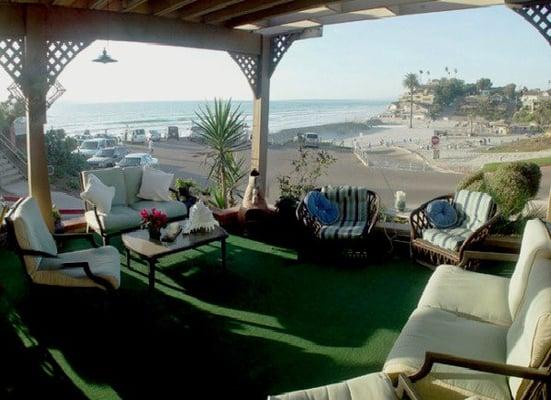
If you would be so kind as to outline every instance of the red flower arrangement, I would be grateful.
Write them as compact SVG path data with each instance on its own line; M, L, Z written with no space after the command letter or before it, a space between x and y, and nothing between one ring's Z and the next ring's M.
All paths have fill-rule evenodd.
M140 213L142 220L142 227L149 230L149 234L151 239L160 240L160 229L166 227L168 220L167 215L163 212L154 208L149 211L146 209L142 209Z

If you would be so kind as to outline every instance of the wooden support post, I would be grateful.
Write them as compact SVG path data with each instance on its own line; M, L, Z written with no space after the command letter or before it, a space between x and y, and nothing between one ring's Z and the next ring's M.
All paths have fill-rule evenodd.
M251 169L257 169L260 173L258 185L261 193L266 198L267 177L268 132L270 85L270 37L263 37L262 42L260 60L260 64L258 74L257 90L254 94L253 111L253 123L251 153Z
M47 19L45 6L27 7L26 18L26 31L23 74L22 79L23 90L27 101L27 149L29 194L36 199L43 217L49 228L53 230L52 204L49 183L47 158L45 145L44 126L46 122L46 97L48 89L46 60L47 56L46 30L47 24Z

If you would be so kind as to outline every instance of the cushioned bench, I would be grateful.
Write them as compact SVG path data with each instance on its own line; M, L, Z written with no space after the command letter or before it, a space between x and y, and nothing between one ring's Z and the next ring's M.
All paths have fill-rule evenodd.
M104 184L115 188L115 193L112 203L111 211L107 214L99 213L92 204L85 202L86 211L85 216L88 228L101 235L106 243L109 237L127 231L137 229L141 223L140 211L145 208L147 209L156 208L165 212L170 220L182 219L189 213L185 204L177 200L165 201L153 201L140 199L138 195L142 180L142 167L129 167L123 168L115 167L90 171L82 171L81 176L81 184L83 191L87 184L89 176L93 174Z

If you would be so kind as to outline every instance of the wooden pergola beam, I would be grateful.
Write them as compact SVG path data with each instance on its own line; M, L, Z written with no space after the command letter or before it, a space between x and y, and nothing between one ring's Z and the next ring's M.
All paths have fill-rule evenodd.
M293 0L272 0L268 1L264 0L246 0L241 2L224 8L220 10L208 14L203 17L203 22L208 23L220 23L230 19L263 10L279 5L291 2Z
M281 4L255 12L233 18L227 21L225 25L231 28L238 26L255 22L267 18L285 14L295 12L306 10L318 6L324 5L329 2L326 0L296 0L288 3Z
M242 0L201 0L193 3L181 9L181 18L185 20L192 19L196 18L223 8L236 3L238 3Z
M159 0L151 3L152 10L152 14L159 16L164 16L169 14L187 5L195 2L195 0Z
M25 10L36 7L45 9L48 17L46 31L49 40L79 40L83 41L108 40L151 43L155 44L236 52L259 55L261 50L261 35L233 30L224 27L186 22L178 19L172 19L148 15L71 8L51 6L47 7L35 4L18 4L12 3L0 6L0 37L25 36Z
M89 8L92 9L102 9L107 5L109 4L109 0L94 0L90 6Z
M130 12L140 7L148 2L148 0L130 0L126 5L126 6L121 9L121 12Z

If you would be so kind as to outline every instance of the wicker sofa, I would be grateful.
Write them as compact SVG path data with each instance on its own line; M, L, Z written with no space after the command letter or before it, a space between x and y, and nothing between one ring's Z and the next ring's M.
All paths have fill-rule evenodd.
M165 212L171 221L184 218L188 213L186 205L178 200L166 201L152 201L140 199L137 195L140 189L142 174L142 167L129 167L123 168L115 167L81 172L81 186L84 191L89 176L93 174L106 185L115 187L115 195L113 199L111 211L107 214L99 213L94 204L85 201L85 217L88 229L97 233L102 237L104 244L108 243L111 236L136 229L141 225L141 219L139 212L143 209L156 208ZM176 190L171 189L177 198L178 194Z
M466 251L474 250L486 239L499 216L497 207L490 196L484 193L462 190L453 195L447 195L438 197L423 204L412 212L410 217L411 231L411 254L413 259L423 265L433 268L438 265L448 264L461 266L467 268L474 268L477 264L477 259L465 258ZM427 207L431 202L443 199L453 205L459 216L457 224L449 229L437 229L431 222L427 214Z
M387 358L382 373L371 374L333 385L270 397L271 400L350 400L395 399L406 393L410 398L431 399L474 399L517 400L549 398L551 387L551 241L547 227L540 220L530 220L527 225L523 237L520 255L512 277L507 278L483 274L448 265L441 266L433 273L416 308L405 325ZM410 393L403 386L394 392L391 382L409 383Z

